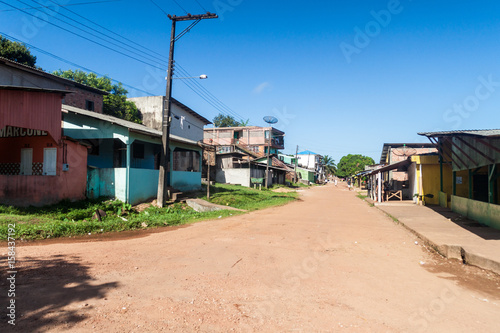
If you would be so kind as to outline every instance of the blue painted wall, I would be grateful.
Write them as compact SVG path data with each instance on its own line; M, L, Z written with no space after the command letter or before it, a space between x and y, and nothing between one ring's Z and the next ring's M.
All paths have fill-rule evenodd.
M113 168L113 139L104 139L100 141L99 148L99 155L88 155L87 164L99 168Z
M129 202L133 205L137 204L151 198L155 198L157 195L159 172L159 170L146 169L142 169L130 168L130 197Z

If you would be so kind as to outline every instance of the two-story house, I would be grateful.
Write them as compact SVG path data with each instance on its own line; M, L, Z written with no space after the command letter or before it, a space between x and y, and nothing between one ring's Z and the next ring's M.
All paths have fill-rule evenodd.
M86 107L92 105L95 111L102 111L102 99L106 92L86 86L0 57L0 203L20 206L52 204L64 199L75 200L85 199L87 159L87 146L62 133L61 122L61 110L63 102Z
M267 127L247 126L245 127L221 127L205 128L203 142L206 144L217 146L218 153L225 153L239 151L252 154L259 158L268 154L277 154L279 150L284 149L284 139L285 133L272 127Z
M310 182L324 181L326 177L325 172L325 168L323 164L323 160L322 155L321 155L308 150L297 153L297 160L298 168L297 172L300 177Z

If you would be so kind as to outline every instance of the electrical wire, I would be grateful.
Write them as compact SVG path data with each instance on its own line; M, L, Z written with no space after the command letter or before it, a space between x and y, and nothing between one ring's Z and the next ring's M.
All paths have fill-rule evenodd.
M22 43L46 55L75 67L79 68L102 77L107 77L107 76L99 73L90 69L60 57L49 52L32 45L24 42L7 34L0 32L0 36L1 35L5 36L11 40L18 41L16 42ZM150 96L155 96L151 93L127 84L126 84L114 79L108 78L112 81L116 83L120 83L124 86L144 93Z
M217 109L221 111L224 110L223 114L229 114L234 117L241 119L239 120L244 120L244 117L243 117L234 111L222 102L203 86L195 80L191 80L192 84L197 87L201 94L207 98L211 100L212 104L218 105ZM176 63L175 65L181 73L181 74L189 77L193 76L183 68L180 64ZM183 79L184 84L185 83Z
M112 34L129 42L139 47L132 46L128 45L130 47L142 52L146 50L150 52L150 57L153 57L161 61L166 63L165 57L161 54L156 52L129 39L112 31L101 25L67 8L64 8L63 6L52 0L49 1L84 20L89 22L100 28L105 30ZM93 30L98 32L111 39L113 39L119 42L118 40L108 36L101 32L97 30L93 29ZM83 25L84 24L75 20L74 21ZM155 53L158 57L151 55Z
M105 48L112 51L145 64L161 70L165 70L165 69L144 61L135 57L131 56L120 51L114 49L101 43L95 41L89 38L65 28L61 26L44 19L40 17L38 17L26 11L12 5L2 0L0 0L0 3L2 3L6 5L38 19L39 20L43 21L61 29L72 34Z
M185 29L174 38L174 42L177 41L193 28L196 25L202 20L199 19L197 20L196 20L192 23Z
M168 15L155 1L151 0L149 1L154 4L159 10L160 8L161 13L162 11L168 18Z
M201 3L197 0L194 1L201 7L204 12L209 12L200 4Z
M105 42L115 46L121 49L139 56L142 57L145 55L143 52L136 52L128 49L124 47L119 44L109 41L93 33L84 30L73 24L67 22L57 17L53 16L51 17L70 26L90 35L99 39ZM44 7L49 10L54 11L53 12L79 24L98 33L103 35L108 38L116 41L121 44L122 42L113 37L108 36L97 30L83 23L79 22L68 16L58 12L54 10L47 6ZM31 0L31 1L43 6L43 4L35 0ZM158 62L158 60L152 59L146 59L149 61ZM19 2L26 4L26 3L20 0L16 0ZM161 64L165 66L167 64ZM164 60L159 60L162 61Z
M86 2L71 4L62 5L58 4L58 6L62 7L73 6L84 5L91 4L95 4L113 2L117 2L122 1L124 0L107 0L103 1L98 1ZM30 9L33 9L46 8L44 7L32 7L32 6L28 8L21 8L26 10ZM0 12L16 11L16 9L3 9L5 10L0 10Z
M189 13L175 0L172 0L175 4L187 14Z

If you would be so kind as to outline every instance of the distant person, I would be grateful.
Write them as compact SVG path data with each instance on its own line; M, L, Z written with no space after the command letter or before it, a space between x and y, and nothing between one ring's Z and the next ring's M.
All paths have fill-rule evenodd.
M351 191L351 180L349 177L347 180L347 183L349 191Z
M338 181L336 177L334 180L334 184L337 188Z

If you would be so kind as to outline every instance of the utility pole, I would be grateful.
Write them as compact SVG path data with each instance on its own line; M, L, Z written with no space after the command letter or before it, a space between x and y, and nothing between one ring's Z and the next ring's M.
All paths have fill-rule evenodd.
M208 12L206 14L194 15L189 14L185 16L167 15L172 22L170 45L168 65L167 76L166 93L163 108L162 131L162 146L160 163L158 187L157 202L158 207L163 207L166 201L166 192L170 182L169 180L170 164L169 138L170 134L171 110L172 81L174 58L174 50L175 42L203 19L210 19L219 17L216 14ZM194 22L177 36L176 35L176 21L191 21L194 20Z
M265 177L266 183L266 188L269 188L269 160L271 143L272 131L272 126L269 131L268 145L267 154L266 172L266 179Z
M298 155L298 151L299 147L297 144L296 148L295 161L295 181L297 184L298 180L297 173Z

